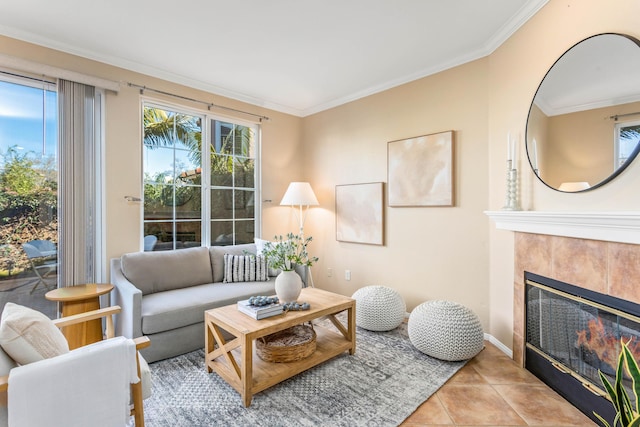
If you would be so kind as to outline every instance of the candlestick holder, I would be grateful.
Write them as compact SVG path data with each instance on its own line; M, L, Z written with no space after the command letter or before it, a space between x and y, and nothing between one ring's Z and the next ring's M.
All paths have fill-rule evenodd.
M520 210L518 199L518 193L517 189L518 177L517 169L513 168L512 164L512 160L507 160L506 188L506 194L505 205L501 210L514 211Z

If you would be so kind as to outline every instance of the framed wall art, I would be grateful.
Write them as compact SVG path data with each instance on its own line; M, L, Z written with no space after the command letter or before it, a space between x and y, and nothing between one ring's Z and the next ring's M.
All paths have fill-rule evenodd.
M439 133L388 142L388 205L394 207L411 206L454 206L454 135L453 130Z
M379 245L384 245L384 184L380 182L370 183L342 185L337 185L335 194L336 208L336 237L337 241Z

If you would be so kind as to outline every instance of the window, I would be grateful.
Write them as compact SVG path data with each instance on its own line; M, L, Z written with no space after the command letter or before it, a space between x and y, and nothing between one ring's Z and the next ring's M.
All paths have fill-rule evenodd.
M145 250L165 250L204 245L225 245L252 242L255 235L257 223L255 205L257 189L256 166L257 126L231 122L208 116L150 103L143 103L144 206L144 232Z
M211 184L210 189L211 211L211 245L223 245L253 242L255 234L255 186L256 182L255 133L251 127L211 119Z
M58 207L57 202L58 179L57 138L57 94L54 82L3 74L0 77L0 288L3 292L0 301L0 306L9 301L18 302L39 310L51 317L56 316L56 305L44 299L45 292L57 286Z
M635 122L616 123L615 127L616 135L616 142L615 146L616 150L615 154L616 162L615 169L616 169L624 164L634 151L640 142L640 121L633 121Z

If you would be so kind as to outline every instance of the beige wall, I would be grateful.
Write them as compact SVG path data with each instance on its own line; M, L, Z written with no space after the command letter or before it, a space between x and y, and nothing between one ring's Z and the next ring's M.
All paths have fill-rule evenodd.
M140 91L125 84L129 82L262 115L269 116L271 120L262 124L262 179L263 193L261 199L274 201L264 203L263 220L263 234L268 235L284 231L281 219L283 212L278 203L290 180L302 178L303 172L299 160L302 156L301 118L253 106L122 69L0 36L0 53L85 74L121 82L121 90L116 94L109 92L106 98L106 140L105 144L106 188L106 260L124 253L141 250L141 232L142 208L140 203L127 202L123 196L142 196L142 162L140 108ZM176 104L176 99L156 95L146 91L144 96ZM214 109L210 113L229 117L228 112ZM189 108L202 109L201 105L181 102ZM242 120L252 119L245 115L235 115ZM269 173L275 170L287 173Z
M598 184L612 174L615 162L613 154L614 134L616 122L608 118L615 115L621 115L638 111L640 103L636 102L610 107L599 108L590 110L553 116L539 121L548 131L543 139L537 138L539 155L540 175L545 182L555 188L559 187L562 182L586 181L593 185ZM528 124L528 131L532 126Z
M564 194L551 190L538 181L530 170L523 142L530 103L541 80L548 69L564 51L583 38L602 32L621 32L638 36L634 18L640 11L640 3L633 0L619 1L614 8L596 0L565 1L551 0L541 11L489 57L305 118L304 129L306 177L315 188L322 206L311 210L306 228L316 239L312 247L322 258L313 271L316 285L348 295L364 284L381 284L400 290L410 310L424 300L438 298L451 299L468 305L479 314L486 331L511 348L513 324L513 232L496 230L482 212L487 209L498 210L504 205L506 140L508 132L519 141L520 203L524 209L549 210L637 210L639 202L632 197L633 185L640 180L640 165L634 164L614 182L601 189L581 194ZM456 182L458 194L455 208L385 208L386 246L370 246L335 241L334 188L339 184L386 181L386 142L450 129L456 130ZM351 270L351 281L344 280L344 272Z
M636 194L640 179L640 162L635 162L615 181L590 193L564 194L548 189L531 174L522 144L531 99L547 70L566 49L585 37L602 32L622 32L640 38L637 18L640 14L640 3L636 0L617 0L614 7L600 0L551 0L547 5L489 57L302 119L255 107L149 77L6 38L0 38L0 52L117 81L133 82L270 116L273 120L263 125L263 200L272 200L264 204L263 238L296 230L292 209L277 206L288 183L293 180L309 180L322 206L310 210L305 231L315 239L310 248L321 259L312 272L317 286L348 295L363 285L380 284L396 288L404 297L410 310L426 299L450 299L467 305L479 314L486 331L510 347L513 327L514 239L512 232L497 230L482 211L499 209L504 205L506 136L508 132L520 140L520 186L523 208L539 210L640 210L640 201ZM334 194L336 184L387 182L387 141L450 130L455 130L456 202L454 207L426 208L385 208L385 246L377 246L338 242L335 238ZM119 94L107 97L107 257L140 249L141 206L125 202L123 196L141 194L139 91L124 86ZM346 270L351 270L351 282L343 279Z
M505 139L508 131L517 132L523 137L530 103L540 82L549 68L560 55L577 42L591 35L606 32L618 32L640 37L637 18L640 14L640 2L633 0L618 0L613 8L611 3L597 0L552 0L490 56L489 151L489 209L499 210L504 201L504 167ZM640 184L640 162L635 162L613 182L603 187L587 193L567 194L551 190L535 179L528 166L524 151L521 149L521 188L524 208L545 211L615 211L640 210L640 199L635 195ZM493 223L490 227L490 333L504 343L510 346L513 320L512 310L514 274L513 268L514 238L512 232L496 230Z
M307 177L317 194L321 207L310 210L305 229L315 238L311 249L321 257L313 272L317 286L348 295L364 285L385 285L398 290L405 299L409 311L421 302L432 299L449 299L465 304L478 313L487 329L489 324L488 254L487 250L489 221L482 213L487 206L488 195L487 144L487 80L488 62L486 58L305 118L303 128ZM454 207L385 207L385 246L375 246L336 241L335 232L334 198L336 185L387 181L387 143L391 141L449 130L454 130L456 203ZM345 270L351 270L351 281L345 280ZM333 276L328 278L327 270L332 268Z

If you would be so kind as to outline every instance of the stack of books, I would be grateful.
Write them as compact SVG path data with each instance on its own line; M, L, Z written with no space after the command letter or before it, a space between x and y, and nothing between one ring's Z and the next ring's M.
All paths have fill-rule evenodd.
M256 306L249 304L249 300L241 300L243 301L238 301L237 306L238 310L243 313L248 315L257 320L266 318L280 314L283 312L283 308L282 304L278 303L273 303L262 306Z

